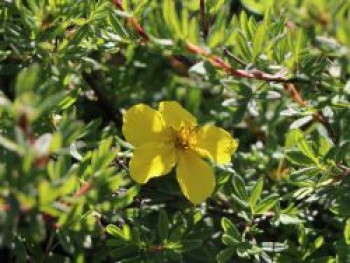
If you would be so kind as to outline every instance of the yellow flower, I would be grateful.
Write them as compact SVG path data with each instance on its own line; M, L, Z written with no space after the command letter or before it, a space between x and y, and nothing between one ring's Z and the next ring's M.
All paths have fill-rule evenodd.
M130 173L131 177L137 182L141 184L146 183L149 179L168 174L176 164L176 177L183 193L192 203L197 204L203 201L212 194L215 186L215 180L212 168L202 157L208 158L219 164L224 164L230 162L231 156L237 147L237 143L227 131L212 125L206 125L201 128L197 126L196 118L174 101L164 101L159 104L158 110L155 110L144 104L139 104L134 106L127 110L123 117L123 127L122 131L127 141L135 147L134 153L129 165Z

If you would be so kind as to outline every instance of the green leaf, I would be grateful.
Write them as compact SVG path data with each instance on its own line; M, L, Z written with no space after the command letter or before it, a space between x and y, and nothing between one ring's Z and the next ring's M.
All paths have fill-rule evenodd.
M225 0L217 0L213 1L205 1L207 9L209 9L209 13L212 14L214 14L220 10L222 10L223 7L224 9Z
M222 11L218 13L216 20L214 25L210 27L209 36L208 34L207 42L208 46L212 49L216 47L221 43L222 43L225 37L225 34L226 26L225 26L227 18L227 10L222 10Z
M281 214L279 218L279 220L282 224L286 224L286 225L288 224L295 225L303 223L303 221L296 216L294 216L286 214Z
M238 197L245 201L248 201L248 195L245 188L245 184L243 179L237 174L236 173L233 177L232 182L233 186Z
M347 245L350 245L350 218L346 220L344 231L344 235L345 241Z
M257 14L264 14L265 11L269 8L270 8L273 3L273 0L266 0L262 1L256 0L241 0L241 2L243 5L245 7L252 12L253 12Z
M185 240L181 241L181 251L183 252L187 252L195 249L199 247L203 244L202 240L198 239L187 239L189 240Z
M182 35L180 23L177 13L177 11L175 5L175 1L171 0L164 0L163 3L163 17L166 25L174 32L177 37L183 38L183 33Z
M342 240L337 242L336 241L336 246L337 262L341 263L344 262L350 262L350 246L347 244Z
M231 247L227 248L223 250L222 250L218 253L216 258L218 263L225 263L229 261L235 252L236 251L232 248Z
M318 141L318 154L322 157L326 156L330 149L331 149L332 145L331 141L327 138L321 135Z
M266 252L276 253L277 252L281 252L287 249L288 249L288 247L286 243L274 242L262 242L261 245L262 249Z
M293 147L297 145L300 140L305 140L303 132L299 129L292 129L287 133L285 142L285 146L287 149L291 149Z
M244 61L250 61L251 59L251 49L248 45L248 42L242 32L238 31L237 35L236 36L236 41L237 47L236 51Z
M21 148L20 145L19 145L5 137L0 134L0 146L1 146L10 151L16 152L17 154L22 155L20 154L24 153L24 149Z
M279 199L279 196L275 194L273 194L260 201L257 205L255 212L255 214L264 214L270 210L275 206Z
M302 152L304 155L313 160L314 160L315 163L317 163L317 160L311 146L310 146L306 140L304 135L301 130L297 130L296 128L295 133L295 141L298 147Z
M111 149L112 147L112 137L108 137L108 138L103 140L100 144L98 150L94 151L92 155L91 166L93 172L96 172L107 167L115 158L117 154L117 150Z
M264 40L265 40L267 27L265 23L263 23L259 25L255 33L254 40L253 38L252 53L252 60L255 61L258 56L261 52L263 48Z
M41 70L40 66L37 64L33 64L28 68L23 69L18 75L17 75L15 88L17 95L30 91L34 91L38 86L40 78L40 74L39 74Z
M239 242L239 241L235 239L230 235L226 234L225 233L222 237L222 242L226 245L230 246L234 246L240 243Z
M48 181L44 181L44 180L40 182L38 189L39 199L39 203L42 205L46 205L50 203L56 199L58 195L58 189L55 188L50 185Z
M174 242L177 242L181 240L186 230L186 229L183 225L179 225L177 226L176 226L172 229L169 239L170 240Z
M112 236L118 239L126 241L130 241L129 240L124 234L123 230L122 230L116 226L111 224L109 224L106 228L106 232Z
M224 217L221 220L221 225L225 232L225 234L229 235L236 240L239 241L241 240L241 236L240 233L236 227L228 218Z
M168 239L169 227L169 220L167 214L164 210L161 210L158 215L157 230L159 236L161 241L164 241Z
M129 226L126 224L124 224L123 227L123 235L125 240L130 241L132 237L131 235L131 231Z
M324 238L321 236L320 236L314 241L314 245L313 245L315 249L319 249L324 243Z
M314 160L305 155L299 151L297 150L289 150L285 152L285 154L288 160L294 164L302 166L308 166L315 165L315 164Z
M257 202L261 195L264 183L264 181L263 177L260 177L258 181L254 186L252 190L252 192L249 201L250 206L252 210L254 210Z
M132 203L135 197L139 194L140 188L140 186L139 185L135 185L131 187L127 190L127 191L125 195L117 199L113 202L114 207L117 208L122 208Z

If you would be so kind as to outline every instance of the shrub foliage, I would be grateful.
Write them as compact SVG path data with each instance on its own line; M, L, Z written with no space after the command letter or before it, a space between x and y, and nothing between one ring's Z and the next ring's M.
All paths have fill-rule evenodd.
M7 262L350 262L350 2L346 0L265 0L152 0L1 0L0 8L0 256ZM177 100L203 124L212 123L232 133L240 143L230 165L214 165L216 184L215 192L201 205L193 205L182 194L173 171L167 176L152 179L146 185L139 185L130 178L128 164L134 150L122 135L123 113L135 104L143 103L154 107L163 100Z

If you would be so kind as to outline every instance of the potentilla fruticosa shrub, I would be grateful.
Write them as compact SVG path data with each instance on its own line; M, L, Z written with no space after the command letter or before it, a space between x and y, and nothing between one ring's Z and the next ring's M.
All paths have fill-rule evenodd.
M0 262L313 262L350 262L350 2L346 0L183 0L1 0L0 6Z

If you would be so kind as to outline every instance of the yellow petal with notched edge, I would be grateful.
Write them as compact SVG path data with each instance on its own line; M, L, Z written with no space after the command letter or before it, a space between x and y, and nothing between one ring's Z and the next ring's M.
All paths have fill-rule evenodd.
M169 173L175 164L175 149L173 145L164 143L157 143L148 143L137 147L134 151L132 159L130 160L129 167L130 175L136 182L141 183L146 183L149 179L163 175Z
M160 113L161 113L165 122L167 126L170 126L174 128L174 129L178 129L184 124L195 126L197 124L196 119L193 115L183 108L178 102L174 101L162 101L164 102L160 102L158 109Z
M230 133L229 133L223 129L217 127L212 125L207 125L200 128L200 129L197 135L197 143L196 147L198 148L199 152L205 152L209 153L209 157L219 164L223 164L231 162L231 157L238 145L238 144L233 138Z
M180 154L178 164L176 170L176 176L182 191L188 200L189 199L193 204L198 204L202 202L211 195L215 187L215 180L212 169L210 166L195 153L189 150L188 152Z
M136 147L142 144L154 141L159 141L166 140L168 135L162 115L157 111L146 105L142 104L137 104L126 111L123 117L123 124L122 131L127 141Z

